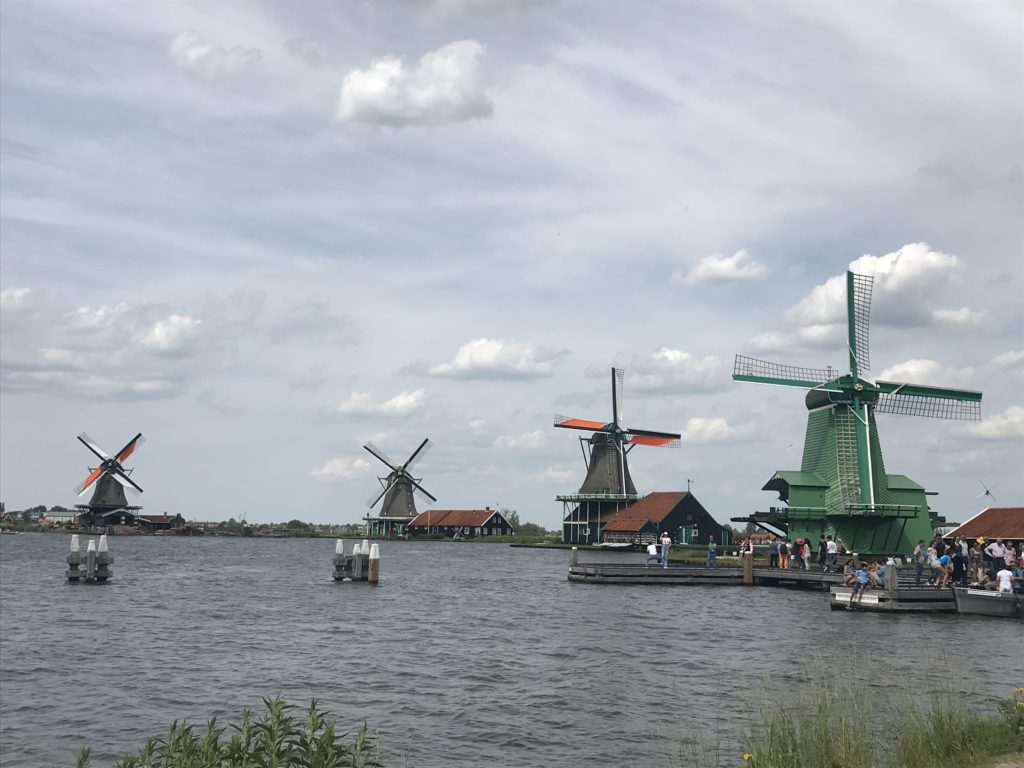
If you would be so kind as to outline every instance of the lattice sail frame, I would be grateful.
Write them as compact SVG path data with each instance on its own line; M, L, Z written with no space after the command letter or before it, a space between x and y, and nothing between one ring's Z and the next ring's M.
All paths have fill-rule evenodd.
M869 334L870 322L870 313L873 285L873 276L851 273L851 284L853 291L853 309L852 318L855 349L851 350L857 359L857 364L860 372L870 370Z
M735 358L733 375L788 380L797 380L815 382L825 384L835 380L839 374L838 370L833 368L819 369L807 368L776 363L737 354Z
M980 401L969 401L947 398L893 392L880 394L875 406L875 412L956 420L981 420Z

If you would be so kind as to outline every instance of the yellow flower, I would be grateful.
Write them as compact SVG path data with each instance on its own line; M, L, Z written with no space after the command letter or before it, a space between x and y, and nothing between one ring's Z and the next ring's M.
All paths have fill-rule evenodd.
M750 753L744 753L741 758L745 761L750 761L753 757L754 756Z

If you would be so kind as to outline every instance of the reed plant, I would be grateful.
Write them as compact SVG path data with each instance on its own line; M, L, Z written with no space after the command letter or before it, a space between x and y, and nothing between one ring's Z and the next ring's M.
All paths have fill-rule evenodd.
M293 708L278 697L263 700L265 710L255 719L249 709L243 710L241 722L227 727L219 725L216 719L208 721L204 729L197 730L192 724L173 722L166 737L148 740L135 754L128 754L115 765L119 768L379 768L377 743L364 724L353 737L338 732L328 713L320 710L316 701L312 701L303 718L296 717ZM76 768L90 768L90 750L86 748L80 751Z

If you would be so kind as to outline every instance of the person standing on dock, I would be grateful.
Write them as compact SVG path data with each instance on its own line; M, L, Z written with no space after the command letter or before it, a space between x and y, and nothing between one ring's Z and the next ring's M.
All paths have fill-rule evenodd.
M927 552L924 539L920 539L913 553L913 558L915 565L915 586L920 586L924 567L927 559Z
M831 535L828 535L826 541L826 558L825 571L830 573L834 571L837 555L837 547L836 543Z
M1005 549L1001 538L997 538L986 546L983 551L985 556L986 566L986 571L990 570L995 571L999 570L1004 565Z
M717 568L717 550L714 536L710 535L708 542L708 547L705 568Z
M670 536L667 532L663 532L660 539L661 547L661 563L663 568L667 568L668 566L669 553L672 541Z
M818 553L818 563L820 572L824 573L827 566L827 546L826 539L822 537L823 538L819 538Z
M789 546L786 540L783 540L779 542L778 550L779 560L779 568L784 570L788 568L789 564Z
M769 568L775 568L779 567L779 543L774 535L770 537L769 548Z

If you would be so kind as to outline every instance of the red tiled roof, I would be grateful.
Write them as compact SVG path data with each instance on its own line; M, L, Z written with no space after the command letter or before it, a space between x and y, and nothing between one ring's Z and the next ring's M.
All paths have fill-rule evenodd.
M946 534L946 538L961 536L971 539L981 536L987 538L1024 539L1024 507L1014 508L987 508L955 529Z
M660 523L678 504L687 494L683 492L653 492L628 507L611 513L605 518L608 522L604 526L604 532L612 532L616 531L629 532L637 531L649 520L656 524Z
M497 510L487 509L483 510L431 510L420 513L416 518L409 523L410 526L427 526L429 521L429 526L478 527L484 525L491 517L497 514Z

